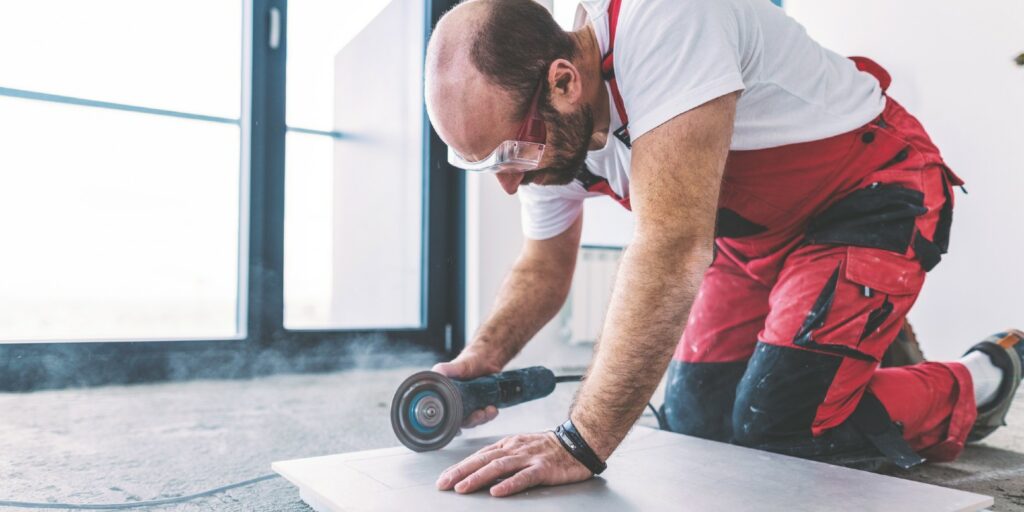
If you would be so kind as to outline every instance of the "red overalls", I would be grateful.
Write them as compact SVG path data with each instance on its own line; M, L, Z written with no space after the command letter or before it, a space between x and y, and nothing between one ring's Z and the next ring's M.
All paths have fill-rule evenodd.
M907 367L878 369L880 359L898 333L923 284L925 272L935 266L947 248L953 201L952 187L963 183L949 170L919 122L889 97L881 116L859 129L822 140L755 151L729 152L719 200L715 260L706 273L670 369L665 408L671 430L814 458L853 448L867 439L892 459L913 460L905 445L932 460L951 460L959 454L976 416L971 377L962 364L929 362ZM609 6L611 43L604 70L625 128L615 135L628 144L628 123L611 66L619 0ZM602 191L629 208L629 198L618 198L601 178L589 174L580 179L589 190ZM875 76L886 90L890 80L886 72L871 60L855 58L858 68Z

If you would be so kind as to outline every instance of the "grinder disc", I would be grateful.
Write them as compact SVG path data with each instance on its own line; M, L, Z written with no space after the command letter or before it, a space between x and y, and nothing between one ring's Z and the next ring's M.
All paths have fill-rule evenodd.
M450 379L434 371L421 371L407 378L396 391L391 405L391 423L397 438L407 447L418 452L436 450L446 446L458 432L462 421L462 401L460 393Z

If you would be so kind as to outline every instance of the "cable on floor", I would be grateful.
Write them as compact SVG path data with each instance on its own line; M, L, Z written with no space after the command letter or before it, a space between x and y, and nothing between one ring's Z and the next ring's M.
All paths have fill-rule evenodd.
M658 424L659 430L668 430L668 427L663 417L659 412L657 408L654 407L652 402L648 402L647 406L654 416ZM583 375L566 375L562 376L555 376L555 383L570 382L577 382L583 380Z
M17 507L33 509L61 509L84 510L120 510L182 503L205 497L211 496L225 491L250 485L281 477L276 474L269 474L200 492L184 496L154 500L113 504L82 504L27 502L4 500L0 500L0 507ZM666 430L667 428L661 415L650 401L646 404L656 419L661 430ZM583 375L566 375L556 377L554 382L578 382L583 379Z

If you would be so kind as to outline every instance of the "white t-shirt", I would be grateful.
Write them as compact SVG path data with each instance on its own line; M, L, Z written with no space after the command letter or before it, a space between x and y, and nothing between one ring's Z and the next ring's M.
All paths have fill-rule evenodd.
M634 141L658 126L691 109L730 92L740 91L731 150L755 150L828 138L858 128L882 113L885 101L877 79L856 69L852 61L820 46L808 36L804 28L767 0L622 0L614 49L614 69L629 121L629 134ZM565 231L579 216L584 198L604 196L586 191L579 182L558 186L527 185L519 188L524 235L532 239L549 239ZM611 133L622 125L609 93L611 123L607 146L588 153L586 164L591 172L607 179L612 189L622 198L629 195L630 150ZM580 3L594 29L603 56L609 47L608 0L585 0Z

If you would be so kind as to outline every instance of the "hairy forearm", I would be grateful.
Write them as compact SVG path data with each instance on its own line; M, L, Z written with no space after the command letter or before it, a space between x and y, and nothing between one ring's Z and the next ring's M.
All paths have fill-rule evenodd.
M514 266L501 287L491 314L478 330L469 348L493 357L498 370L508 363L538 331L555 316L564 302L571 284L573 269L571 263L568 269L549 265L522 257Z
M691 240L668 244L662 242L646 243L638 239L626 252L621 264L603 331L586 378L577 395L571 414L574 423L601 459L607 458L624 437L639 416L659 383L681 334L704 273L711 260L711 247L708 241Z

